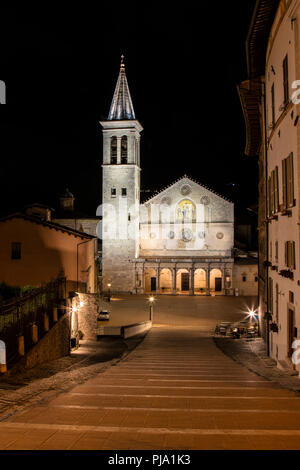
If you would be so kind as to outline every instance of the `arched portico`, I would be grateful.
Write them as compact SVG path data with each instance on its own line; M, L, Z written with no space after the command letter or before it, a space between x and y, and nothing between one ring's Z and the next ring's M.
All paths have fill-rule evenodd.
M190 259L185 261L178 259L163 260L158 259L152 260L143 259L142 262L136 263L136 293L168 294L174 295L178 294L187 295L233 295L233 291L231 285L233 260L227 263L207 262L196 263Z

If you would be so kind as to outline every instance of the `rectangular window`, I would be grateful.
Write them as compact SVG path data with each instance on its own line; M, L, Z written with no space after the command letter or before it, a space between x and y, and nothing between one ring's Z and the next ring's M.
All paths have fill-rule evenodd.
M123 197L126 197L127 195L127 188L122 188L121 193Z
M288 104L289 100L289 85L288 66L288 55L286 55L283 61L283 80L284 98L284 105Z
M12 242L11 247L11 259L21 259L21 243L19 242Z
M271 125L273 129L275 125L275 97L274 82L271 88L271 112L272 120Z
M293 157L293 153L291 153L286 159L282 160L282 179L283 201L283 208L286 209L290 207L294 206L294 180Z
M242 277L242 281L245 282L246 282L246 277L244 274Z
M295 242L293 241L288 241L286 242L285 243L285 265L290 268L292 269L296 269L295 247Z
M111 197L116 197L116 188L111 188Z
M275 261L278 262L278 242L276 239L275 244Z

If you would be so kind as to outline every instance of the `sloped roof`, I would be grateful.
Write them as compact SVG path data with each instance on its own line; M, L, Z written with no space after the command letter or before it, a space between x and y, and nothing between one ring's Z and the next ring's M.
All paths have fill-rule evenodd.
M49 222L36 217L21 213L16 213L0 219L0 223L8 221L14 219L22 219L29 222L44 226L45 227L66 233L70 235L84 239L85 238L90 239L97 238L92 235L58 224L53 222Z
M221 195L212 189L205 185L197 181L190 177L185 174L181 177L174 181L170 184L162 189L163 190L158 191L152 196L148 199L143 202L143 204L145 204L149 203L152 199L156 198L157 196L173 186L174 185L180 181L184 180L188 180L200 186L213 193L219 197L231 203L233 203L232 201L225 197Z

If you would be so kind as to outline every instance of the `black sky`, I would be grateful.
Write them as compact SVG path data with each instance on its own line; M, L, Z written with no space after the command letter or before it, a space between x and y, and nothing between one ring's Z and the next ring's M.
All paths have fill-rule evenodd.
M15 211L32 202L41 202L57 206L59 196L67 185L75 195L77 208L93 215L101 199L101 175L102 141L99 120L107 117L118 74L121 52L125 55L126 72L136 115L144 128L141 151L142 189L161 189L185 173L225 195L241 206L255 205L257 198L257 162L244 156L245 136L244 121L235 85L246 78L245 40L256 0L219 2L123 2L120 7L116 2L97 2L97 6L89 6L81 3L69 9L41 3L39 7L0 8L2 28L0 32L0 80L5 80L7 87L7 106L0 106L0 142L1 202L0 215Z

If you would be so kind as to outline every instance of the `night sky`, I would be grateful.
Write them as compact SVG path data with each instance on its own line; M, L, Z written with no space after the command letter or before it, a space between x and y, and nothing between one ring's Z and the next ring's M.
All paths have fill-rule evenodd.
M239 208L257 204L257 161L244 155L245 139L245 125L236 86L241 81L247 78L245 48L245 40L256 0L234 0L230 2L123 2L120 8L116 2L97 2L97 7L75 2L69 10L41 3L39 7L0 8L1 25L0 38L0 80L5 80L7 87L7 106L0 106L0 128L1 216L19 210L25 205L34 202L45 203L57 208L59 197L67 186L73 193L77 209L93 216L101 198L101 175L102 145L101 128L98 121L107 117L119 71L121 52L125 55L126 73L137 118L144 127L141 150L142 190L160 190L185 174L235 201ZM142 192L143 199L151 193Z

